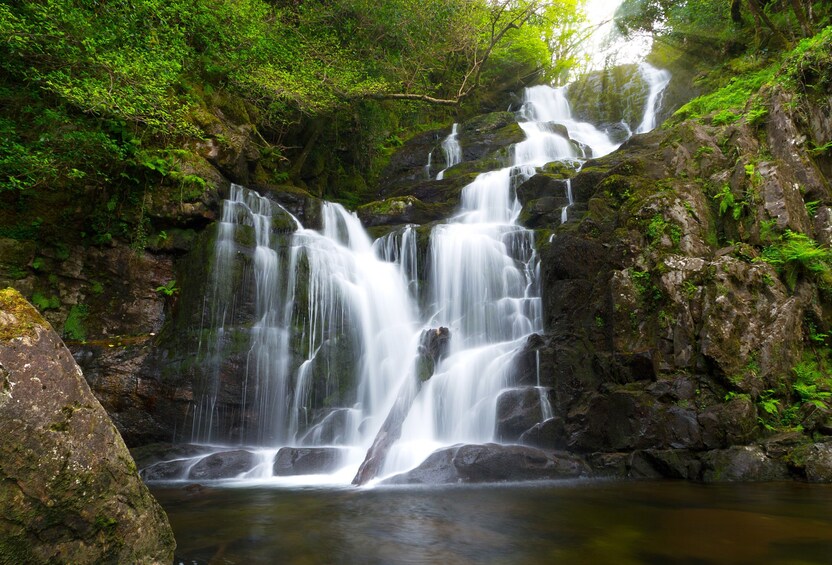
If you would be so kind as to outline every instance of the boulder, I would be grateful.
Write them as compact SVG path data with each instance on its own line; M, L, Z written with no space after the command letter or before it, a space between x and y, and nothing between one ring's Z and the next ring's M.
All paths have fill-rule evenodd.
M832 482L832 442L826 442L807 445L798 448L793 451L789 458L790 464L800 477L804 478L806 481L815 483L828 483Z
M175 543L166 515L139 477L135 464L117 430L91 392L78 366L60 339L45 320L15 290L0 290L0 421L4 422L0 448L0 561L6 563L172 563Z
M522 444L545 449L565 449L564 426L563 418L553 417L535 425L521 434L518 441Z
M347 442L346 432L349 428L352 409L341 408L328 411L324 417L304 434L299 443L306 446L317 445L343 445Z
M781 480L790 478L785 463L771 459L757 446L734 446L728 449L711 451L703 454L701 458L704 468L702 479L706 482L757 482Z
M190 469L187 478L191 480L214 480L235 478L244 473L253 469L258 464L258 458L254 453L244 450L234 450L214 453L203 458Z
M544 418L544 412L540 395L548 395L548 390L535 387L525 387L505 390L497 397L496 426L496 437L502 441L517 441L523 433L540 423Z
M273 467L273 475L282 476L331 473L342 466L345 453L343 449L331 447L284 447L279 450L275 457Z
M589 468L582 459L571 454L541 450L532 447L516 445L489 444L456 446L440 450L434 453L415 469L383 481L384 484L423 484L478 483L561 479L582 477L589 473Z
M423 382L431 378L439 361L446 356L450 345L450 331L446 326L433 329L428 329L423 331L420 337L420 343L418 347L418 355L416 363L416 371L419 381Z
M702 465L696 453L688 450L679 449L659 450L651 449L634 452L629 462L629 468L627 476L631 478L663 478L697 480L701 473Z

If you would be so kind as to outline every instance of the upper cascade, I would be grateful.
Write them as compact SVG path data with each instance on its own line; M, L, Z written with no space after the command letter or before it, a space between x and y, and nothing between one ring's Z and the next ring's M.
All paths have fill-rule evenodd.
M437 174L436 179L441 181L444 177L444 174L447 169L452 167L462 161L462 149L458 139L458 123L454 123L450 134L442 141L441 146L445 160L445 167Z

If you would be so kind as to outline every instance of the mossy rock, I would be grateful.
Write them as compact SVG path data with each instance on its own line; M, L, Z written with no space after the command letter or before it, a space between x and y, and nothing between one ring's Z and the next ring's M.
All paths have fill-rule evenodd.
M511 112L504 111L479 115L464 122L459 129L461 140L470 137L478 137L484 134L498 130L517 122L515 114Z
M14 289L7 288L0 291L0 341L7 341L19 337L35 337L37 327L52 328L35 308L30 304Z
M45 320L15 290L0 290L0 419L12 423L0 439L0 563L171 563L175 543L166 516L138 475L136 467L114 425L90 390L71 354Z
M641 123L648 94L649 88L640 73L637 65L627 64L589 73L570 83L567 91L573 116L578 119L596 124L614 123L624 120L633 131Z

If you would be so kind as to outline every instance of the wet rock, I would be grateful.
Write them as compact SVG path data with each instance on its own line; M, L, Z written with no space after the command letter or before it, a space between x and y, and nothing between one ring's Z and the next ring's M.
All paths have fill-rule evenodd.
M4 422L0 446L0 556L5 563L170 563L173 557L174 539L167 518L139 477L134 463L115 427L91 392L78 366L58 336L36 311L15 290L0 290L0 421Z
M568 414L566 426L569 448L584 451L619 451L636 449L701 448L701 433L694 410L673 404L666 404L656 401L647 391L634 391L620 388L604 394L593 395L587 403L576 407Z
M558 417L551 417L535 425L521 434L518 441L522 444L543 449L565 449L566 444L563 419Z
M385 479L381 484L448 484L462 481L454 465L454 460L458 447L454 447L437 451L431 454L426 460L413 470Z
M697 480L702 472L702 464L696 453L688 450L672 449L668 450L646 450L634 452L629 463L628 476L632 478L663 478Z
M343 449L331 447L284 447L279 450L275 457L272 473L276 476L283 476L331 473L342 466L345 454Z
M506 147L524 140L526 136L517 123L515 114L508 112L496 112L475 117L461 124L459 131L459 142L462 148L463 156L463 161L472 161L480 159L500 148Z
M614 123L622 119L628 124L630 130L635 131L642 119L649 89L647 84L642 77L636 65L619 65L599 71L588 73L569 84L567 93L574 118L596 124L607 123Z
M702 430L702 440L705 446L710 449L717 449L739 444L746 444L752 439L757 430L757 411L749 398L737 397L727 402L713 405L707 408L696 417Z
M320 422L310 428L300 441L301 445L341 445L347 442L346 432L349 428L352 409L343 408L329 411Z
M245 450L235 450L231 451L214 453L203 458L190 469L187 479L192 480L213 480L234 478L254 468L260 460L255 454Z
M717 450L704 453L701 458L703 465L702 479L706 482L734 482L738 481L755 482L782 480L790 478L785 463L769 458L759 446L734 446L725 450Z
M583 460L573 455L556 452L549 452L527 446L511 445L485 444L483 445L465 445L448 448L433 453L422 465L411 471L386 479L383 484L417 484L476 483L574 478L587 475L590 470Z
M828 442L817 443L797 448L793 451L789 457L790 464L797 474L808 482L819 483L832 483L832 443Z
M423 202L414 196L409 196L393 197L384 200L372 202L361 206L357 209L357 214L365 227L373 227L383 225L424 224L446 218L451 215L458 204L454 199L441 204Z
M531 387L504 390L497 398L496 421L496 430L495 435L499 440L508 442L518 440L522 434L539 423L545 418L541 400L541 394L548 395L548 390Z
M155 481L182 480L188 478L188 470L194 463L194 459L178 459L180 460L161 461L150 465L141 469L140 474L143 480L150 482Z
M183 443L176 444L168 443L153 443L130 449L131 454L140 470L159 462L191 458L205 455L213 451L211 447L204 445L199 445Z
M424 330L420 337L420 343L418 347L418 357L416 363L416 371L419 381L423 382L431 378L439 361L447 355L450 344L450 330L446 327L439 327L439 328Z

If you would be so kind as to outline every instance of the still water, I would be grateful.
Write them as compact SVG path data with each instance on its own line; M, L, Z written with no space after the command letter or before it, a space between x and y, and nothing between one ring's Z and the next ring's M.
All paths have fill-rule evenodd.
M492 485L419 488L383 487L368 489L226 487L185 490L181 486L153 487L153 492L168 513L177 541L177 563L345 564L601 564L726 563L759 564L832 564L832 485L808 485L796 483L703 485L680 482L564 482L525 484L521 486Z

